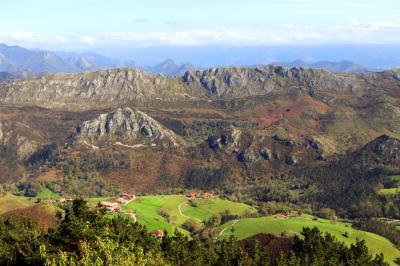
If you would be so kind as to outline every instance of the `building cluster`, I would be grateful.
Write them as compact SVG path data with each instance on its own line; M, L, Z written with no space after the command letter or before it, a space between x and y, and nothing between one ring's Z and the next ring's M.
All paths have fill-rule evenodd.
M108 211L110 212L114 212L121 213L121 205L127 204L128 203L136 199L136 196L126 192L123 193L119 196L121 197L116 198L113 202L109 201L104 201L100 202L100 206L104 208Z
M275 214L275 216L273 217L280 219L286 219L286 218L298 216L298 212L293 210L289 211L288 211L284 213L279 213Z
M191 198L210 198L214 197L214 194L210 192L206 192L202 193L202 192L191 191L187 193L186 192L186 197Z

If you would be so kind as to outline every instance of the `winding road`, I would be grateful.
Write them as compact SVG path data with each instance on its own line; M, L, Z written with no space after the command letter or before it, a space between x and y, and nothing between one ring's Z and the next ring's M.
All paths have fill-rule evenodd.
M234 222L230 225L226 227L222 230L221 231L216 238L217 240L220 236L221 238L221 236L225 231L227 229L235 225L239 220L234 220Z
M182 210L182 205L188 202L189 201L187 201L180 203L178 206L178 210L181 216L192 219L196 220L201 223L202 221L200 219L193 217L188 216L183 213Z

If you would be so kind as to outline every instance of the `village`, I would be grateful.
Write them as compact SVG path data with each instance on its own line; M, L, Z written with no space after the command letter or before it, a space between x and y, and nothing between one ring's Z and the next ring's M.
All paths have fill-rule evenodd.
M138 219L135 212L131 210L124 210L123 206L129 203L138 199L137 196L128 192L123 192L118 197L110 199L106 201L102 201L97 204L97 207L103 208L105 210L109 213L120 215L124 215L130 218L136 223ZM187 191L183 196L190 202L194 199L201 199L216 198L213 192ZM284 220L291 217L296 217L300 214L296 211L292 210L287 212L276 213L274 216L275 219L280 219ZM160 229L157 229L152 232L152 234L157 237L162 238L165 236L165 231ZM62 197L52 201L52 202L61 203L72 201L74 199L65 197ZM183 202L178 207L179 213L183 216L187 216L183 214L181 209Z

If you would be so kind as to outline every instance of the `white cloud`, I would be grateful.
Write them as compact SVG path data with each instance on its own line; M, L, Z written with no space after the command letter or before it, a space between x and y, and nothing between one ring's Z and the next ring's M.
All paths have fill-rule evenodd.
M325 44L350 43L373 44L400 44L400 25L389 21L379 21L368 24L363 24L352 19L348 25L340 25L327 27L290 25L284 25L280 27L227 28L192 29L166 32L107 32L93 35L77 36L59 36L48 37L26 32L17 31L13 32L0 32L0 42L12 44L17 44L29 47L41 47L54 49L61 44L66 48L115 47L160 46L190 46L213 45L250 46L289 44Z
M94 45L96 42L96 38L93 36L88 35L81 37L79 40L80 43L84 45Z

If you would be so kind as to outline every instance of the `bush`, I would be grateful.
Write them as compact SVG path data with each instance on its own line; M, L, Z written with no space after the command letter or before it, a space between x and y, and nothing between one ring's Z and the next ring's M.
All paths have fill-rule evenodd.
M188 231L192 233L195 232L199 231L201 228L201 224L195 220L193 219L189 219L182 224L182 227Z
M162 209L161 208L158 212L159 215L163 217L169 222L170 220L170 215L166 210Z

